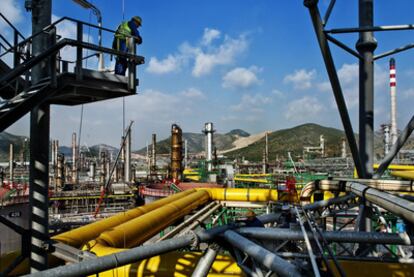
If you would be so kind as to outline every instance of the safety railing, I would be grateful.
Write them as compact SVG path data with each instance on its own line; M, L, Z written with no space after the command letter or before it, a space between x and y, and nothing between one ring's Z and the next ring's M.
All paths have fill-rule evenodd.
M135 43L130 43L131 46L128 53L122 52L111 48L105 47L84 41L83 32L85 26L96 29L101 32L108 32L112 34L116 34L116 31L86 22L67 17L62 17L41 31L36 33L31 36L24 39L19 42L17 38L14 44L6 43L8 47L4 52L0 54L1 59L7 54L12 53L15 67L11 72L3 76L0 80L0 88L19 77L25 75L25 81L29 83L30 79L28 72L43 60L47 58L51 58L51 73L50 77L52 85L56 83L56 73L68 72L68 63L75 63L74 70L77 80L83 79L83 73L82 69L84 60L95 56L101 53L113 55L128 59L128 90L134 90L136 86L136 65L144 63L144 57L136 55L136 50ZM45 51L35 56L30 52L33 38L44 34L48 35L52 41L51 46ZM76 39L63 38L57 35L56 31L58 26L64 22L71 22L76 24ZM75 61L65 61L58 56L61 49L67 46L76 48L76 57ZM84 56L83 49L87 49L97 52L91 55ZM132 41L139 38L126 35L127 39ZM15 36L24 38L16 29ZM5 18L1 13L0 18ZM24 55L22 55L22 49L24 49Z

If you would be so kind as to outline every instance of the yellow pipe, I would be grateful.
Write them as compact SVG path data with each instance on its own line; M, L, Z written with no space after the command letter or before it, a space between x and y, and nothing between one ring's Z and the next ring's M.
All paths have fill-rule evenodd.
M392 176L404 178L405 179L414 180L414 171L392 171L391 174Z
M69 231L52 237L55 240L78 248L87 242L97 237L106 230L126 222L132 219L140 216L156 209L192 193L196 190L187 190L153 202L146 205L123 212L117 214L113 216Z
M170 225L179 218L184 216L194 209L201 205L206 203L209 199L209 195L207 191L202 190L195 192L192 193L184 197L138 217L103 232L97 239L98 242L109 246L121 248L121 247L128 248L136 246L142 243Z
M99 277L128 276L190 276L202 255L202 252L182 252L174 251L162 255L156 256L130 264L123 266L114 269L99 273ZM227 255L218 255L215 260L208 276L245 276L231 256ZM94 242L89 243L93 244L89 250L93 252L98 256L104 256L123 251L128 249L110 247Z
M414 166L412 165L404 165L396 164L392 164L388 166L389 171L390 170L399 170L406 171L404 170L410 171L414 171ZM373 167L374 169L378 169L379 168L379 164L374 164Z
M236 179L238 177L272 177L273 175L274 174L265 173L267 174L261 173L259 174L237 174L235 175Z
M261 179L247 178L236 177L235 176L234 181L246 182L255 183L261 183L268 184L272 182L265 179Z
M259 202L278 201L277 194L277 190L267 189L258 189L244 188L242 189L238 188L201 188L195 190L204 190L208 192L210 196L211 200L242 201Z

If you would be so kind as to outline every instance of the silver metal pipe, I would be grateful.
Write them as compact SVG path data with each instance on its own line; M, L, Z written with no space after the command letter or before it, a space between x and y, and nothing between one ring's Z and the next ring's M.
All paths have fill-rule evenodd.
M405 233L401 234L395 234L371 232L359 232L337 231L332 231L326 232L322 231L321 233L324 238L329 242L358 243L386 244L405 245L414 245L414 238L409 236ZM304 234L300 231L281 228L271 228L249 227L244 227L234 230L244 236L245 236L257 239L272 240L288 240L299 241L304 240ZM313 233L307 231L307 234L310 239L314 239Z
M214 206L219 206L221 205L216 203L216 202L212 202L193 215L177 226L172 230L166 234L162 237L157 240L157 242L160 241L168 239L172 237L178 233L185 228L200 216L203 215L203 214Z
M374 189L362 184L356 183L346 183L346 190L351 192L361 197L365 197L366 200L383 208L391 212L396 215L400 216L414 224L414 203L405 199L399 197L392 194Z
M356 197L356 195L352 194L350 194L345 196L333 198L326 200L317 201L313 203L302 206L303 209L306 210L312 210L321 208L329 206L335 204L346 202Z
M191 276L194 277L203 277L207 276L210 269L218 253L216 249L209 247L204 255L202 256L197 265Z
M247 254L255 260L276 273L281 276L302 276L294 265L288 262L266 249L249 240L235 232L231 230L224 231L224 237L230 244L239 249Z
M312 246L311 246L309 238L305 229L304 226L302 218L297 208L298 207L294 207L300 226L301 230L303 234L303 235L310 259L313 271L315 276L318 277L320 276L320 273L317 265L315 256L313 252ZM314 236L314 239L316 240L318 239ZM313 233L311 234L314 235Z
M188 232L192 230L209 217L210 217L211 214L219 208L222 206L219 204L213 207L213 208L203 215L201 217L197 218L197 220L192 223L186 228L182 231L182 234L186 234Z
M165 253L191 245L194 240L194 236L190 235L185 236L164 241L153 244L136 247L128 250L105 256L94 259L88 259L78 263L70 264L31 274L25 276L40 277L53 277L60 276L58 277L73 276L85 276L97 273L128 264Z

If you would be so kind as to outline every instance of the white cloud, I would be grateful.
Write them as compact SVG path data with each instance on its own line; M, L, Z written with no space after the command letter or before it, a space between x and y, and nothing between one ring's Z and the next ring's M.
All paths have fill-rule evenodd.
M194 88L190 88L186 90L181 92L180 95L189 99L205 99L206 97L203 92L198 89Z
M402 91L402 94L404 98L410 98L414 97L414 88L410 88L404 91Z
M319 91L324 92L331 92L332 90L332 88L330 82L322 82L316 85Z
M204 45L210 45L212 41L219 38L221 34L221 33L219 30L215 29L205 28L201 43Z
M291 120L297 121L308 120L312 120L323 111L323 106L317 98L308 96L293 101L289 103L287 107L287 111L285 115L286 119Z
M271 93L273 93L271 94L276 96L276 97L281 99L286 98L286 95L281 91L277 89L273 89Z
M308 71L304 69L299 69L301 70L295 70L295 72L291 74L286 75L284 78L284 83L292 83L295 89L299 89L301 90L308 89L312 87L312 81L316 76L316 70L312 70Z
M0 13L2 13L12 24L16 24L22 21L22 10L17 0L2 0L1 2L0 9ZM0 23L0 30L3 34L4 30L5 30L9 28L10 27L6 27L6 24L1 18Z
M233 38L227 35L222 40L218 45L211 45L212 40L221 38L220 31L206 28L200 42L196 45L192 45L187 42L182 43L179 47L177 52L169 55L163 61L155 57L151 57L147 71L156 74L162 74L169 73L180 68L184 64L194 63L192 70L192 74L194 77L198 77L209 74L216 66L232 64L237 56L246 50L248 46L248 42L245 35L241 35L237 38Z
M228 36L225 37L223 43L219 47L209 50L204 51L200 48L197 49L195 58L195 63L192 72L192 76L198 77L209 74L216 66L221 65L225 65L232 64L234 61L236 56L240 54L246 50L248 46L248 43L245 36L242 35L235 39Z
M255 66L251 66L253 67L247 68L239 67L232 70L227 73L223 76L223 81L222 86L225 88L247 88L259 83L260 82L256 75L256 73L260 70Z
M248 94L244 94L239 104L231 106L230 105L230 110L236 112L244 112L248 113L250 112L257 113L261 113L265 110L263 110L263 106L272 102L272 98L259 94L252 95Z
M169 55L163 60L159 60L155 57L151 57L149 64L146 70L151 73L158 74L163 74L172 72L177 71L179 70L181 61L180 62L180 57L175 56L171 55Z

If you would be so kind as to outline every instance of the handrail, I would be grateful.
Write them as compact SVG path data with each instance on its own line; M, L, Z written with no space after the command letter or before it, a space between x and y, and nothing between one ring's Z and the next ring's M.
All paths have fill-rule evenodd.
M22 46L27 43L29 42L35 37L51 29L56 26L60 23L66 20L71 21L75 23L80 23L84 25L98 29L112 33L117 33L114 30L103 27L83 21L68 17L67 18L66 16L61 18L49 25L44 28L40 31L34 34L33 34L17 44L16 47L18 47ZM12 48L7 49L4 53L0 55L0 59L2 57L9 52L12 51L15 47L10 47ZM138 37L130 35L124 35L127 37L131 38L138 39Z
M5 20L6 22L19 36L23 39L25 39L25 38L12 23L1 13L0 12L0 17L3 18L4 22Z
M145 61L143 57L123 52L109 48L101 47L97 46L93 44L65 38L61 40L44 52L30 59L26 62L20 65L0 79L0 86L4 86L9 82L21 75L26 71L30 69L49 56L57 52L61 49L66 46L74 46L103 52L127 58L132 60L137 64L141 64Z

